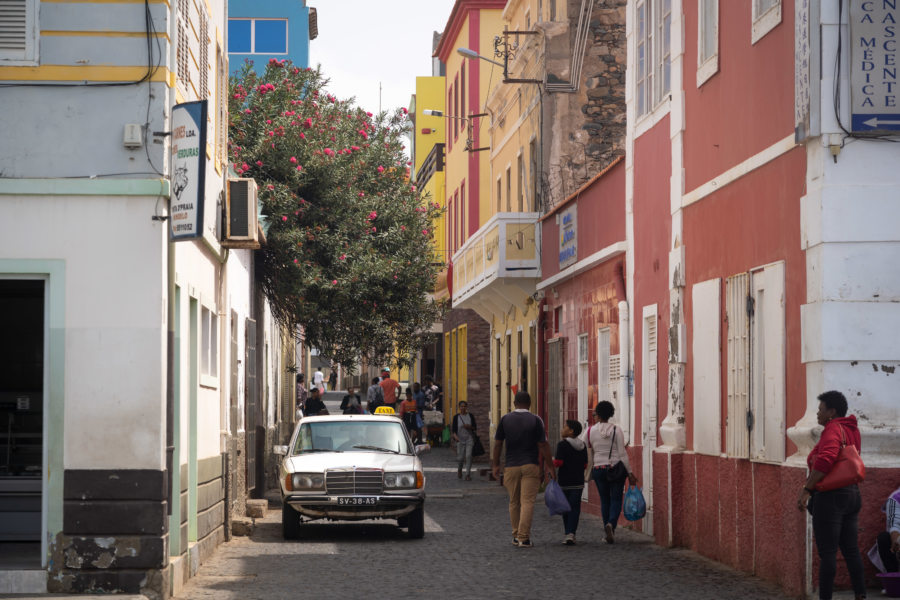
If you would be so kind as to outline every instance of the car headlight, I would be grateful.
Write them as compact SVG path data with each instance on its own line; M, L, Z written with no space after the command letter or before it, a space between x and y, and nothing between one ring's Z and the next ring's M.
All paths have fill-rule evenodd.
M324 490L324 475L317 473L294 473L287 476L287 487L289 491L299 491Z
M384 487L394 489L412 489L422 487L423 477L421 472L401 472L397 473L384 473Z

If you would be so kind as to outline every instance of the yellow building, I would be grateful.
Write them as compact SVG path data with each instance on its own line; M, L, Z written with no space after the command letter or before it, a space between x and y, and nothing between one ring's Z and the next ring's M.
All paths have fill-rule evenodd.
M486 55L493 54L493 38L502 30L501 15L506 0L456 0L434 54L444 66L445 74L443 124L445 139L445 190L446 206L444 240L444 251L450 262L448 288L454 306L443 322L443 367L444 411L446 420L457 412L458 402L468 400L470 411L485 424L490 414L491 391L490 362L490 326L483 317L489 314L457 306L458 273L465 270L466 249L471 239L491 218L490 197L490 156L480 148L488 145L489 124L483 109L492 80L497 81L500 75L487 64L466 59L457 52L457 48L468 48Z
M471 65L481 64L490 84L483 110L489 117L489 138L480 142L491 168L482 176L481 187L489 188L480 207L479 229L460 247L454 259L453 306L471 308L490 323L491 421L496 425L502 415L512 410L515 393L522 389L532 394L533 410L538 411L537 372L538 307L536 286L540 279L540 227L538 222L541 212L541 124L542 101L539 84L544 78L543 33L533 26L551 20L550 4L532 0L511 0L505 4L497 44L491 44L489 52L477 52L481 57L464 59ZM564 20L565 3L559 3L551 19Z

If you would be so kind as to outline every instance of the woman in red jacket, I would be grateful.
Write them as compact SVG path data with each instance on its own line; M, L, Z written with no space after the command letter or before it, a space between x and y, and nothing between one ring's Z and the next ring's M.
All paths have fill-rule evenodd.
M819 404L817 415L818 423L824 426L820 439L808 456L809 475L798 500L799 510L808 509L812 515L815 541L820 559L819 574L819 599L831 600L836 567L836 555L839 547L846 562L856 599L864 599L866 595L862 560L858 547L858 514L861 508L860 492L856 484L824 492L815 491L815 485L822 480L834 465L842 444L853 444L861 453L861 439L855 415L846 416L848 407L845 396L839 391L828 391L818 396Z

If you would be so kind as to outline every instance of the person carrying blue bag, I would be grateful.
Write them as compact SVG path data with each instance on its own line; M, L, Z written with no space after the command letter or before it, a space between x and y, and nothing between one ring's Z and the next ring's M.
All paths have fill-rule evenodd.
M591 467L590 474L597 487L601 503L601 514L603 519L606 543L613 544L615 530L621 513L624 487L626 479L635 487L639 480L631 471L626 450L623 431L614 424L608 421L615 415L615 407L609 401L600 401L596 406L594 411L599 421L589 428L586 437L590 451L589 455Z
M582 433L582 425L576 420L567 420L561 434L563 439L558 443L555 454L554 464L557 468L558 481L571 510L562 514L565 533L564 545L576 545L576 533L580 517L581 502L584 486L585 474L588 458L585 442L577 437Z

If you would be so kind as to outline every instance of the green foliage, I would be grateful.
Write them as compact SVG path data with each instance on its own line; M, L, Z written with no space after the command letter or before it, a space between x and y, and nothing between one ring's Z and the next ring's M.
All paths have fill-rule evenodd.
M229 100L229 154L235 170L243 177L253 177L258 184L260 201L268 226L265 243L259 253L258 278L278 320L287 326L302 325L307 343L334 361L350 367L362 356L372 365L407 360L422 346L433 323L442 319L443 307L429 299L439 267L433 247L433 223L442 209L418 195L410 177L401 137L408 127L405 109L376 116L324 92L327 81L318 70L303 69L272 59L261 76L246 66L238 77L232 78Z

